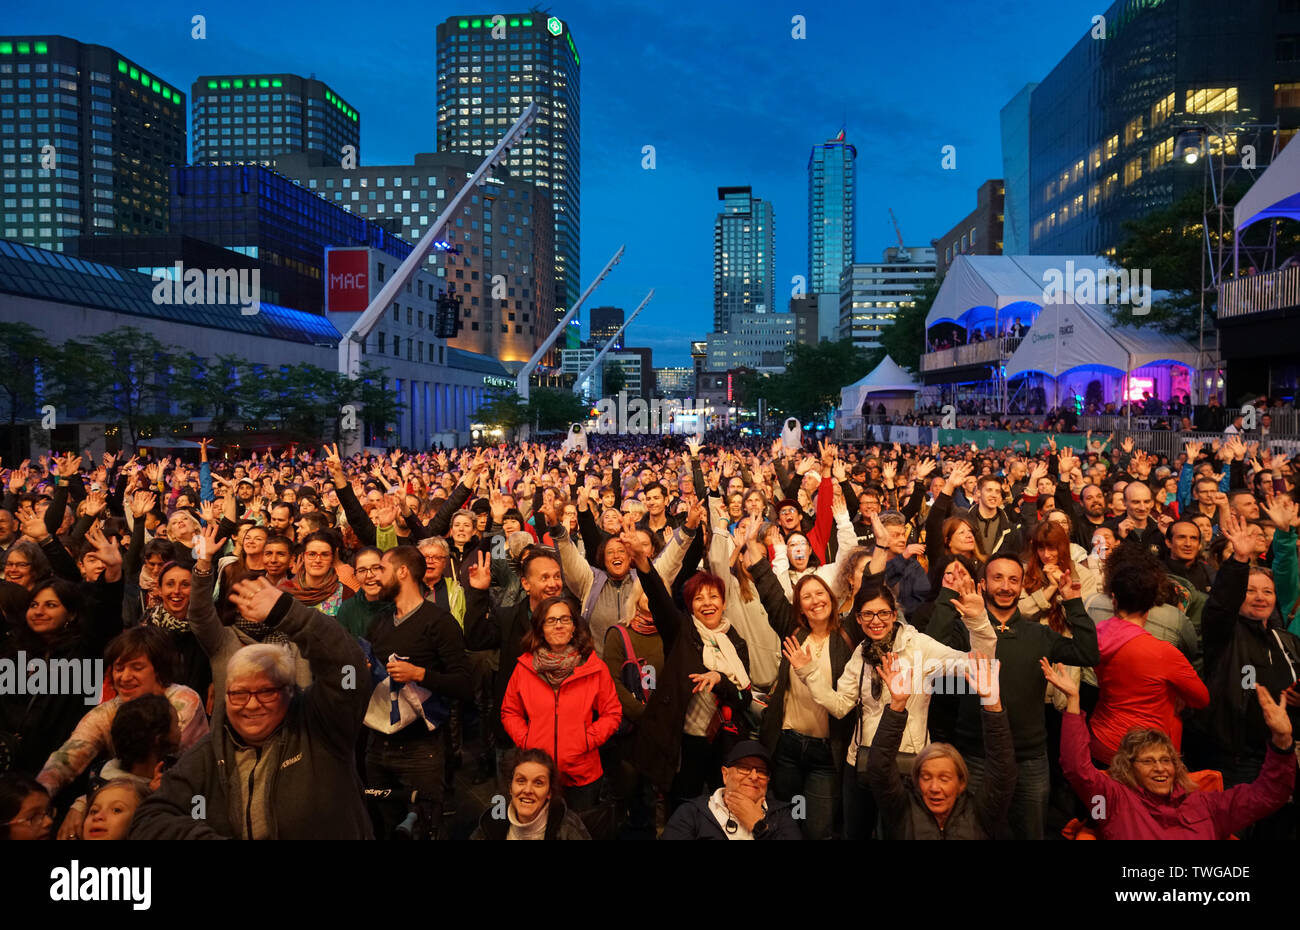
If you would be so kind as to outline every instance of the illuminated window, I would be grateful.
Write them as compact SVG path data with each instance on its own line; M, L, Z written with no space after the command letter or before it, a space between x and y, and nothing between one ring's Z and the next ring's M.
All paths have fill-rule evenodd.
M1118 186L1119 177L1118 173L1113 173L1105 179L1103 185L1102 196L1107 199L1112 196Z
M1144 122L1142 115L1138 115L1132 119L1125 125L1124 136L1126 145L1131 144L1143 138Z
M1100 198L1100 183L1095 183L1090 186L1088 194L1088 206L1090 209L1095 207Z
M1184 110L1188 113L1205 113L1225 111L1236 111L1238 107L1238 89L1234 87L1214 87L1186 91Z
M1115 134L1106 140L1104 149L1106 161L1117 155L1119 142L1119 135Z
M1171 161L1173 157L1174 141L1174 137L1169 137L1151 148L1151 154L1150 167L1154 169Z
M1127 187L1142 177L1142 159L1140 155L1126 163L1124 169L1124 185Z
M1094 171L1100 168L1102 161L1102 150L1100 146L1098 146L1091 151L1089 159L1090 167Z
M1151 116L1151 124L1152 128L1171 117L1174 111L1176 97L1175 93L1171 92L1159 101L1152 107Z

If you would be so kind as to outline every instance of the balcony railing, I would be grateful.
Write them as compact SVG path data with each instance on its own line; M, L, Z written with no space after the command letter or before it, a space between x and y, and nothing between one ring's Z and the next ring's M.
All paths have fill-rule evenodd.
M1266 273L1242 276L1220 283L1217 319L1224 320L1268 311L1300 306L1300 265Z
M983 363L992 363L1007 360L1022 341L1023 337L1002 337L1002 338L953 347L926 353L921 357L921 371L926 372Z

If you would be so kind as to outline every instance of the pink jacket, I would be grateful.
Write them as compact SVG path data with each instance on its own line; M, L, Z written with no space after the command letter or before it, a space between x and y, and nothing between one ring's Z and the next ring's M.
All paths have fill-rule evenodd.
M1102 839L1134 840L1203 839L1224 839L1283 806L1294 790L1297 764L1294 751L1280 752L1270 744L1264 766L1255 781L1219 792L1189 792L1176 784L1170 797L1161 798L1142 790L1126 787L1093 766L1089 753L1089 737L1085 714L1064 713L1061 740L1061 762L1064 773L1077 795L1094 811L1097 829Z

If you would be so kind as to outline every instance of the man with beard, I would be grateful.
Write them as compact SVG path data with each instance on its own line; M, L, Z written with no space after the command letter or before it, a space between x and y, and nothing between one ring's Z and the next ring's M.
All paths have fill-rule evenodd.
M644 490L643 497L646 507L646 517L637 523L637 528L657 534L664 544L671 540L674 529L682 524L684 517L679 514L666 514L667 496L666 490L662 484L655 482Z
M1083 606L1079 578L1071 572L1062 589L1066 622L1071 628L1073 639L1056 632L1047 625L1023 620L1017 605L1023 589L1023 568L1016 558L996 554L984 565L980 587L998 639L996 655L1001 664L1000 681L1002 703L1011 726L1018 770L1017 784L1007 824L1015 840L1042 840L1049 792L1049 770L1045 708L1046 683L1039 663L1040 657L1074 666L1093 666L1100 661L1096 628ZM965 758L970 772L969 788L977 793L985 771L985 752L978 695L962 693L958 700L958 718L952 742ZM941 593L926 633L943 644L965 651L971 650L970 638L952 603L958 593L946 588Z
M1063 510L1070 517L1071 541L1086 549L1090 549L1094 532L1106 522L1106 494L1097 484L1085 484L1078 493L1077 503L1071 491L1071 475L1080 468L1078 459L1069 447L1062 447L1058 459L1060 480L1057 484L1054 493L1054 501L1057 508Z
M376 614L367 631L376 686L364 720L370 731L365 764L367 785L373 788L395 788L419 793L403 827L418 817L428 824L431 837L437 838L441 822L443 791L443 737L439 729L446 724L451 700L470 698L471 679L462 631L450 612L425 598L421 580L425 572L424 558L414 546L398 546L381 556L378 597L393 602L393 611ZM398 826L405 803L400 800L378 803L377 837L390 838Z

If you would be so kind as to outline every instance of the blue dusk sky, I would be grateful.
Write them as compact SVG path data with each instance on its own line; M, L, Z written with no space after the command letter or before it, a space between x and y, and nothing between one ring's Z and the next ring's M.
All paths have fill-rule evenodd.
M998 112L1025 83L1042 79L1109 4L1095 0L932 0L908 3L713 2L681 5L567 0L540 9L567 21L581 58L581 275L583 288L621 243L627 254L592 298L595 304L634 308L652 286L657 296L630 329L625 344L651 346L656 366L689 365L689 340L704 338L712 322L712 232L719 186L749 185L776 210L776 307L786 309L793 276L807 274L807 163L811 146L844 130L858 152L857 261L874 261L896 240L887 209L893 207L908 245L927 245L974 208L977 185L1002 174ZM361 113L363 164L400 164L436 147L435 26L448 16L524 12L523 6L498 9L407 0L256 3L210 0L184 4L140 1L122 4L20 4L6 9L5 33L58 34L115 48L186 92L199 73L285 71L324 79ZM191 39L191 16L207 17L207 39ZM941 170L941 147L957 147L957 169ZM642 169L642 150L655 145L656 170ZM806 39L792 38L792 18L805 17Z

